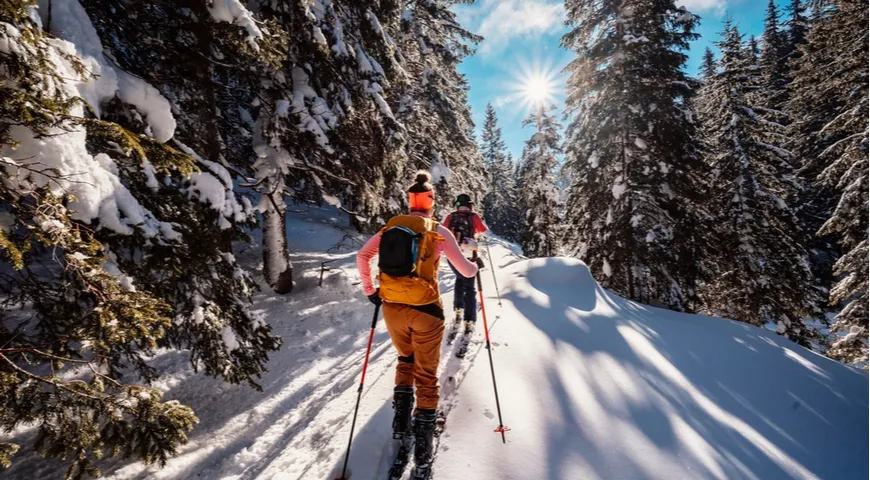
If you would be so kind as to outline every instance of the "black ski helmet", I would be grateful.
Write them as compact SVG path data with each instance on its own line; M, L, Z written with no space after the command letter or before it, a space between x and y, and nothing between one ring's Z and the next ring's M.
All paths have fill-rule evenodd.
M455 202L457 207L465 206L469 208L472 204L472 202L471 197L467 194L462 194L458 195Z

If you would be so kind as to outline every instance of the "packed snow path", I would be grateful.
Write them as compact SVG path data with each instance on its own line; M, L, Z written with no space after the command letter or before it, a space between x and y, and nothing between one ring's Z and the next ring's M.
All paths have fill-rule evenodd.
M504 304L498 307L490 271L482 272L504 421L511 428L505 445L493 430L498 424L481 324L464 361L452 356L458 343L444 348L441 377L444 400L452 406L435 467L435 480L617 479L808 478L837 479L866 478L868 467L868 376L801 348L770 332L723 319L675 313L631 303L598 287L583 264L569 259L525 260L501 243L492 247ZM289 217L288 231L297 277L296 291L284 297L271 294L266 287L256 298L257 305L286 343L272 358L260 392L194 374L181 353L163 353L152 360L163 375L156 386L195 409L201 421L179 453L163 470L118 461L103 468L106 479L294 479L331 480L342 465L373 307L362 296L353 262L357 235L342 227L342 215L331 209L316 209ZM385 479L392 458L391 400L396 357L381 320L378 324L350 462L353 480ZM56 479L64 472L64 464L32 456L19 458L3 479ZM255 271L263 254L257 247L237 251L237 257ZM441 275L445 306L452 306L452 276L446 266ZM321 261L331 261L322 286L318 287ZM341 241L346 247L329 249Z

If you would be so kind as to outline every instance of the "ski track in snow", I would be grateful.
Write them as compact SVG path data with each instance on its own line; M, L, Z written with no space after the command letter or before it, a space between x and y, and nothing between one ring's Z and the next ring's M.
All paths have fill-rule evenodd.
M444 348L440 365L442 406L449 413L433 470L435 480L548 479L866 478L868 439L867 375L803 349L767 331L726 320L681 314L636 304L601 289L581 262L570 259L523 260L508 244L496 241L493 250L504 306L498 307L490 271L482 273L495 367L508 444L494 430L498 423L481 317L464 361L454 357L460 341ZM254 304L286 342L280 351L272 353L268 371L259 382L263 392L194 374L184 352L161 352L151 362L163 374L155 386L194 409L202 422L190 433L190 442L162 469L117 460L101 465L105 479L333 480L342 467L373 308L362 295L354 262L360 236L343 226L347 218L330 207L289 215L287 229L297 285L293 293L277 297L263 284ZM397 357L379 318L349 465L352 480L385 479L397 449L391 437L393 375ZM20 453L3 479L60 479L64 463ZM259 237L236 251L236 257L258 278L263 277ZM443 264L441 284L446 310L451 313L453 273ZM322 286L318 288L321 261L331 261ZM26 444L35 432L23 428L15 434ZM403 479L412 477L413 458ZM346 248L331 249L341 241Z

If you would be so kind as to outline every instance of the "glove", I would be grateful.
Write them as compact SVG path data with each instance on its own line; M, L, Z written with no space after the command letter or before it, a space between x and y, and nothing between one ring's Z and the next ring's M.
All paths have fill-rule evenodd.
M377 306L379 306L382 304L382 300L379 295L379 290L381 289L377 288L375 292L367 297L369 301L373 304Z
M474 260L477 265L479 269L479 270L483 270L485 268L485 264L481 257L476 257Z

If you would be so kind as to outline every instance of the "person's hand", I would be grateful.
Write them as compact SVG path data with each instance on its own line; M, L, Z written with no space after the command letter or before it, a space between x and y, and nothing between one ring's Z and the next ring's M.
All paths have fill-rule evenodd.
M477 265L479 269L479 270L483 270L485 268L485 264L481 257L477 256L474 261Z
M373 304L377 306L379 306L382 304L382 300L379 295L379 290L381 289L377 288L375 292L367 297L369 301Z

